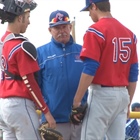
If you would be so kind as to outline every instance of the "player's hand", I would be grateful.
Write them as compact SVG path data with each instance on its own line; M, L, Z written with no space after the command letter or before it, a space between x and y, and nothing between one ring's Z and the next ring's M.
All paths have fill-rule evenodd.
M82 105L82 104L79 106L75 108L76 107L72 107L72 110L70 116L70 120L73 124L78 125L81 123L82 123L83 120L86 113L87 107L88 106L86 102L85 104Z
M127 115L127 119L131 118L130 117L130 109L128 107Z
M45 117L48 123L48 127L51 128L55 129L56 127L56 122L52 115L51 114L49 110L45 115Z
M130 103L128 106L127 117L128 120L130 117L129 118L130 114Z
M73 118L78 122L82 121L78 118L80 118L82 114L80 113L81 114L77 114L73 115ZM81 104L81 102L74 102L73 105L73 109L78 108Z
M73 108L76 108L80 106L81 104L81 102L78 102L74 101L73 104Z

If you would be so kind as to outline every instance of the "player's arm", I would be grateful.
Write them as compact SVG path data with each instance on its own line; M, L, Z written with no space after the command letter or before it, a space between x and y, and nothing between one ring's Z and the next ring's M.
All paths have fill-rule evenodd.
M41 110L44 114L48 112L49 110L43 99L43 97L41 93L41 91L37 83L37 72L34 72L30 66L31 64L33 68L34 66L34 70L38 70L38 66L36 61L37 59L37 54L35 46L31 43L27 41L23 41L21 44L21 46L22 50L19 51L17 57L17 61L19 57L22 57L23 62L17 63L20 65L18 66L20 69L20 75L22 75L22 77L23 81L27 88L29 92L31 98ZM24 66L24 62L26 62L27 68L28 66L27 71ZM23 74L26 73L28 74Z
M34 74L32 73L27 75L26 75L22 77L23 80L25 85L26 85L27 88L31 97L31 98L41 110L44 114L46 119L48 122L50 128L55 128L56 126L56 125L55 121L48 108L48 107L45 102L41 93L41 91L34 77Z
M138 80L138 63L134 63L136 64L132 64L130 69L129 78L129 84L127 88L128 90L128 92L130 96L130 104L131 104L135 91L137 82Z
M99 63L96 61L89 58L86 58L83 60L84 66L81 76L78 88L75 96L74 99L73 107L78 107L81 103L81 101L88 88L92 82L95 74L99 66Z
M39 67L36 61L37 57L37 54L36 49L34 45L27 41L23 41L21 44L21 49L19 49L17 54L16 55L17 58L15 59L20 60L18 59L22 60L18 63L19 71L20 74L26 87L29 92L31 98L34 102L41 110L44 113L45 117L49 124L49 127L54 128L56 127L56 123L47 106L44 100L40 89L35 78L34 72L38 71L39 69ZM25 67L25 62L26 64L27 70Z
M26 85L27 88L31 97L31 98L41 110L44 114L48 112L49 110L46 104L45 103L41 93L41 91L34 77L34 74L32 73L27 75L26 75L22 77L23 80L25 85Z

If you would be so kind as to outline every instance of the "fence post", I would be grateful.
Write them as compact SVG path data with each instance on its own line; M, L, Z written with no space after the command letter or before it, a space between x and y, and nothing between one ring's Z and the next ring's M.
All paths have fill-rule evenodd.
M1 128L0 131L0 140L3 140L3 133Z

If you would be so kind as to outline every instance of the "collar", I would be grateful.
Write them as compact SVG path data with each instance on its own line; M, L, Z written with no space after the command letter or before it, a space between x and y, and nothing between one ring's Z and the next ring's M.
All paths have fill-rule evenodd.
M58 47L62 47L63 48L73 44L74 42L74 40L72 36L70 34L70 40L65 44L61 43L57 41L52 37L51 39L51 43L52 42Z

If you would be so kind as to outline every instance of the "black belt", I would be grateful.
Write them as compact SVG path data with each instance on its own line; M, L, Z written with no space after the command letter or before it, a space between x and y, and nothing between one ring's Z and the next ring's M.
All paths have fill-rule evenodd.
M101 85L101 87L115 87L113 86Z
M126 86L113 86L101 85L101 87L125 87L126 89Z

